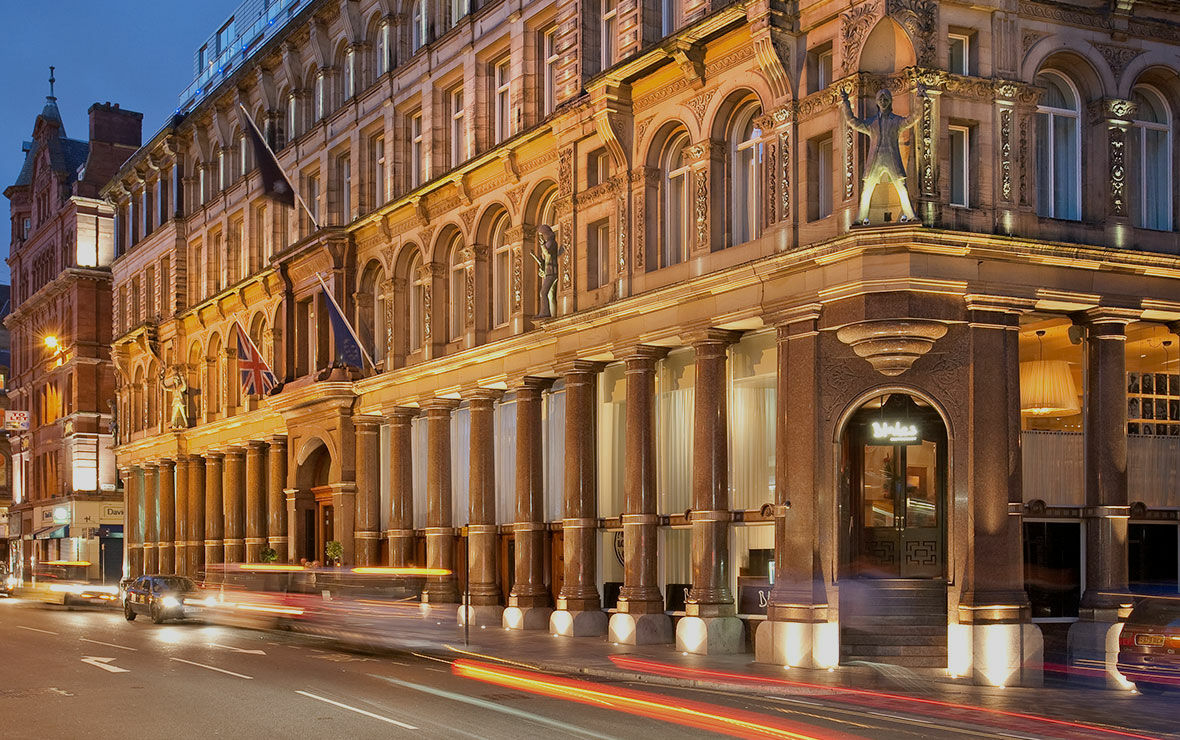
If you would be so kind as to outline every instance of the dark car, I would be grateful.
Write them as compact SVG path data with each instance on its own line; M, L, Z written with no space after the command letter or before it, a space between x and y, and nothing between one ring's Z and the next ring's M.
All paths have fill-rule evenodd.
M1144 597L1134 608L1123 628L1119 638L1118 670L1143 693L1155 693L1169 689L1180 690L1180 597Z
M125 618L129 621L133 621L139 613L150 616L153 622L159 624L169 619L185 619L195 614L195 604L188 604L190 600L195 602L198 592L196 584L188 578L171 575L145 575L137 578L126 587L123 601Z

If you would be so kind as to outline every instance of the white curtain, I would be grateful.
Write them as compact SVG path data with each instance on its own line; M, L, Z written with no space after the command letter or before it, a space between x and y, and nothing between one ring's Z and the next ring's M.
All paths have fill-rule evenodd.
M627 413L625 367L623 363L608 365L599 377L598 440L598 514L603 517L615 517L623 513L625 502L624 496L626 428L625 423Z
M564 495L564 461L565 397L563 384L559 381L552 389L544 394L543 413L543 456L545 461L544 472L544 491L546 520L552 522L564 519L563 499Z
M516 478L516 418L517 412L515 398L510 394L505 396L495 405L495 454L496 502L497 524L510 524L516 522Z
M731 509L759 509L762 504L774 502L776 438L776 380L777 350L775 333L771 331L747 335L730 349L729 422L729 476Z
M656 431L657 485L659 514L681 514L691 507L694 379L694 354L690 348L671 353L657 364L656 383Z
M669 584L692 584L691 565L691 529L664 527L660 529L664 537L661 550L663 566L662 570L663 578L661 585L665 592L666 603L681 601L683 594L672 594Z
M1130 435L1128 439L1128 502L1142 501L1150 508L1180 507L1180 437L1171 437L1140 435Z
M1022 466L1023 498L1025 502L1040 499L1050 506L1084 506L1084 480L1083 437L1082 433L1049 431L1023 431L1022 436Z
M413 525L417 530L426 526L427 516L427 451L428 447L427 430L427 423L424 416L416 416L411 422L412 479L413 495Z
M454 411L451 416L451 480L452 526L457 527L465 526L469 519L470 436L470 412L468 407L464 405Z

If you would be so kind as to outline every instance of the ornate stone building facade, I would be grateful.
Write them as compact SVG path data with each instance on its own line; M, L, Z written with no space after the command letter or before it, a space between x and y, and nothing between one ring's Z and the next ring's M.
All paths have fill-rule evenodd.
M118 489L111 432L115 422L107 402L114 397L115 371L110 359L111 262L114 258L112 210L98 192L141 143L141 115L104 102L89 108L89 135L84 139L68 139L52 89L43 110L37 118L21 172L4 193L11 200L11 240L8 261L12 276L11 312L5 319L11 345L12 372L8 387L8 407L28 413L28 430L10 430L13 505L9 511L9 535L21 543L12 551L13 568L27 573L35 560L89 560L91 577L118 580L122 562L122 496Z
M121 417L129 420L117 458L127 484L130 569L197 573L205 564L257 560L266 545L286 559L323 559L327 542L340 541L345 564L423 564L471 573L430 579L423 601L448 606L469 588L475 620L569 635L608 634L618 642L668 642L698 653L751 649L765 662L823 667L863 657L940 668L992 684L1039 681L1041 636L1033 619L1070 620L1074 654L1101 648L1127 610L1137 551L1175 541L1180 428L1172 414L1179 269L1172 134L1180 93L1175 60L1180 18L1161 3L745 2L396 3L392 0L277 3L264 35L245 6L198 57L198 78L175 117L105 188L119 219L114 298ZM880 88L916 123L900 148L920 223L900 223L897 193L875 193L868 226L853 226L868 149L839 112L840 90L866 118ZM266 134L315 219L264 200L238 114L244 108ZM233 322L248 331L284 384L267 398L241 396ZM321 278L351 318L374 367L337 368ZM537 228L552 226L559 251L555 318L540 319ZM158 376L183 376L188 427L176 428Z

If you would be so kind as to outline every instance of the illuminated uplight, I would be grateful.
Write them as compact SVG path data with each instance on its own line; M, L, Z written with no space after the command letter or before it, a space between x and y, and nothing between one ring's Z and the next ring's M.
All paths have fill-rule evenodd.
M85 561L79 560L75 561L65 560L53 560L49 561L43 561L41 564L45 566L60 566L65 567L72 566L87 567L91 565L91 561Z
M303 566L297 565L273 564L252 564L248 565L243 565L241 569L244 571L273 572L297 572L307 570Z
M441 577L451 575L452 571L448 569L440 568L410 567L377 567L357 567L352 569L353 573L364 575L387 575L407 577Z

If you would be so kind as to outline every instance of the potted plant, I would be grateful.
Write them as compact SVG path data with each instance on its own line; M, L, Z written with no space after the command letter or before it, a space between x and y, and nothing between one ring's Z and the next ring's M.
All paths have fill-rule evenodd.
M276 562L278 558L278 554L276 549L269 547L265 547L260 550L259 556L262 563L272 563Z
M325 555L330 565L339 566L343 553L343 547L341 541L333 540L327 543L325 549Z

